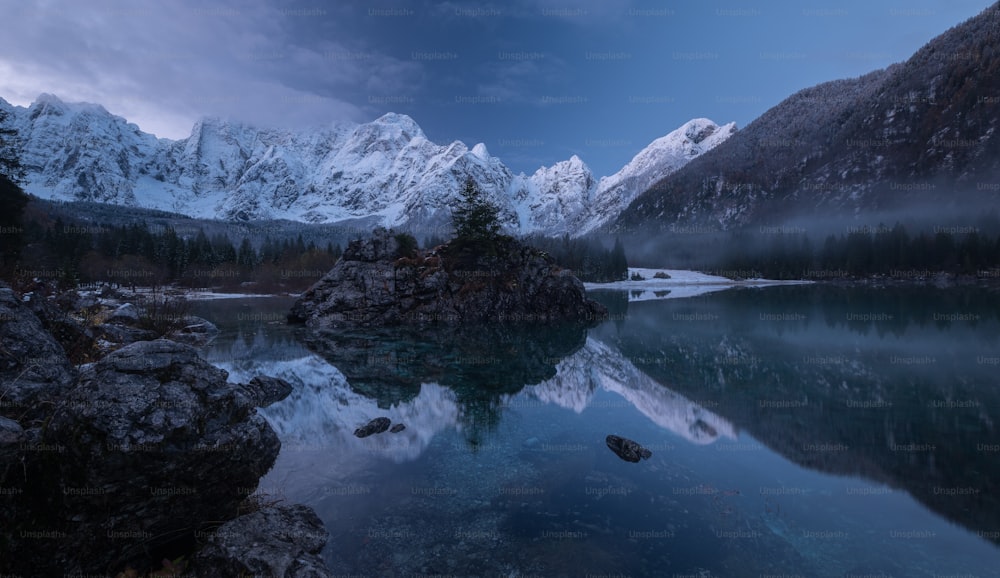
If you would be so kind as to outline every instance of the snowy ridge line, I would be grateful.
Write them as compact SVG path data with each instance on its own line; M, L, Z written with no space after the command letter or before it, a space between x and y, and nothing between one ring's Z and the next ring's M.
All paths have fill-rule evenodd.
M22 143L22 163L27 170L26 191L46 199L90 201L163 210L198 218L244 221L280 219L309 223L332 223L375 216L383 226L426 231L448 226L451 209L467 176L472 178L499 208L508 233L580 236L608 224L648 187L729 138L737 130L733 123L722 126L700 117L653 141L616 174L598 179L577 155L528 175L514 173L480 143L470 148L459 140L443 146L430 142L418 124L406 114L388 113L370 123L334 125L299 131L260 128L210 117L196 122L189 137L177 141L159 139L95 104L66 102L45 93L28 107L13 106L0 98L0 111L8 113L7 126L16 130Z

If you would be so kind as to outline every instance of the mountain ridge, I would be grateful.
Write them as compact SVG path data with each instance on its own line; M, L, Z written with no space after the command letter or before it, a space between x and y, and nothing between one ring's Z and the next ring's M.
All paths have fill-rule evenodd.
M971 198L980 202L995 201L1000 173L1000 138L996 137L1000 114L1000 9L999 3L931 40L905 61L855 78L826 82L796 92L754 120L732 138L649 187L608 227L615 231L644 229L650 234L680 226L703 230L724 230L783 222L798 217L827 217L836 212L849 216L909 207L928 201L936 204L959 202L957 194L990 190L993 198Z
M707 119L695 119L649 145L615 175L598 179L577 155L531 174L514 173L481 142L470 147L459 140L442 146L430 141L415 120L405 114L389 112L367 124L344 123L296 131L258 127L213 117L200 118L184 140L159 139L95 103L66 103L54 95L42 93L29 107L15 107L0 98L0 109L8 113L8 126L17 129L22 144L22 162L27 170L26 189L37 196L57 200L81 200L166 210L194 217L241 221L285 219L310 223L329 223L374 216L385 226L448 234L450 209L466 177L472 177L500 210L504 227L511 233L578 236L602 226L616 216L649 182L674 171L737 132L734 124L719 126Z

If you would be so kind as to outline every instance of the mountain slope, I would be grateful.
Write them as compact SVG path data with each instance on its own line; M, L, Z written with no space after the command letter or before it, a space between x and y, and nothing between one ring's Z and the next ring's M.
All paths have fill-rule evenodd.
M793 94L718 147L650 187L619 218L612 229L643 227L662 231L678 224L704 224L723 229L742 225L772 223L796 214L828 215L834 212L852 214L922 201L951 202L958 191L986 201L983 190L996 194L996 178L1000 169L1000 141L996 133L1000 115L1000 9L996 5L936 38L903 63L853 79L825 83Z
M579 157L538 169L533 175L514 174L481 143L470 149L459 140L444 146L430 142L413 118L391 112L369 123L338 125L297 132L262 128L210 118L196 122L189 137L175 141L154 138L97 105L63 102L53 95L43 95L29 107L13 107L0 98L0 104L22 140L28 191L46 199L93 201L165 210L200 218L235 220L287 219L310 223L332 223L367 217L377 217L383 225L445 235L450 232L450 211L466 177L472 177L499 208L506 229L516 233L581 234L608 222L653 180L669 173L718 144L735 131L733 124L720 127L705 119L697 119L653 143L615 175L598 181Z

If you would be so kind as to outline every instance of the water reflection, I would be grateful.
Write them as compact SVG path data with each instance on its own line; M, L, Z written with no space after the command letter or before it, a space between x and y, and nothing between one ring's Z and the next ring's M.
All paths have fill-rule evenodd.
M527 393L536 399L570 409L579 414L594 404L595 393L600 389L620 396L620 403L633 407L653 423L694 444L709 444L720 438L736 439L737 433L729 422L698 404L655 381L640 370L617 350L596 339L589 338L582 350L558 362L556 376L542 383L527 388Z
M327 555L336 572L461 573L465 570L548 575L557 571L726 575L780 573L822 576L988 574L999 565L1000 517L997 494L1000 393L995 388L1000 326L992 292L974 289L850 289L816 286L726 291L692 298L629 302L627 294L607 294L613 319L588 333L382 336L375 342L350 335L306 346L300 334L283 325L248 321L227 327L207 354L241 380L262 372L288 379L296 388L290 398L263 411L286 445L264 488L315 506L334 535ZM608 451L603 441L609 432L629 437L654 450L651 460L626 464ZM403 432L356 439L353 429L380 414L408 426ZM938 515L961 524L968 532L943 522ZM487 549L490 562L472 556Z
M783 287L759 291L733 291L713 298L653 305L630 304L628 332L605 326L597 333L631 357L645 374L683 394L694 396L780 454L800 465L842 475L858 475L905 490L932 509L998 543L1000 500L996 491L1000 467L994 447L1000 415L1000 392L996 388L996 358L1000 326L994 293L985 290L908 288L897 290Z

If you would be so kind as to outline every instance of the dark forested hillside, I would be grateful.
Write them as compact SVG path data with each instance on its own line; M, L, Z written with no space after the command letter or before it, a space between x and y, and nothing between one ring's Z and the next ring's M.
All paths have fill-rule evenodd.
M642 230L653 232L695 224L727 229L742 225L780 222L794 215L821 215L886 210L921 202L987 204L996 200L1000 191L1000 136L996 135L1000 117L1000 9L997 5L934 39L905 62L855 79L830 82L800 91L776 106L724 143L653 186L625 209L612 231Z

